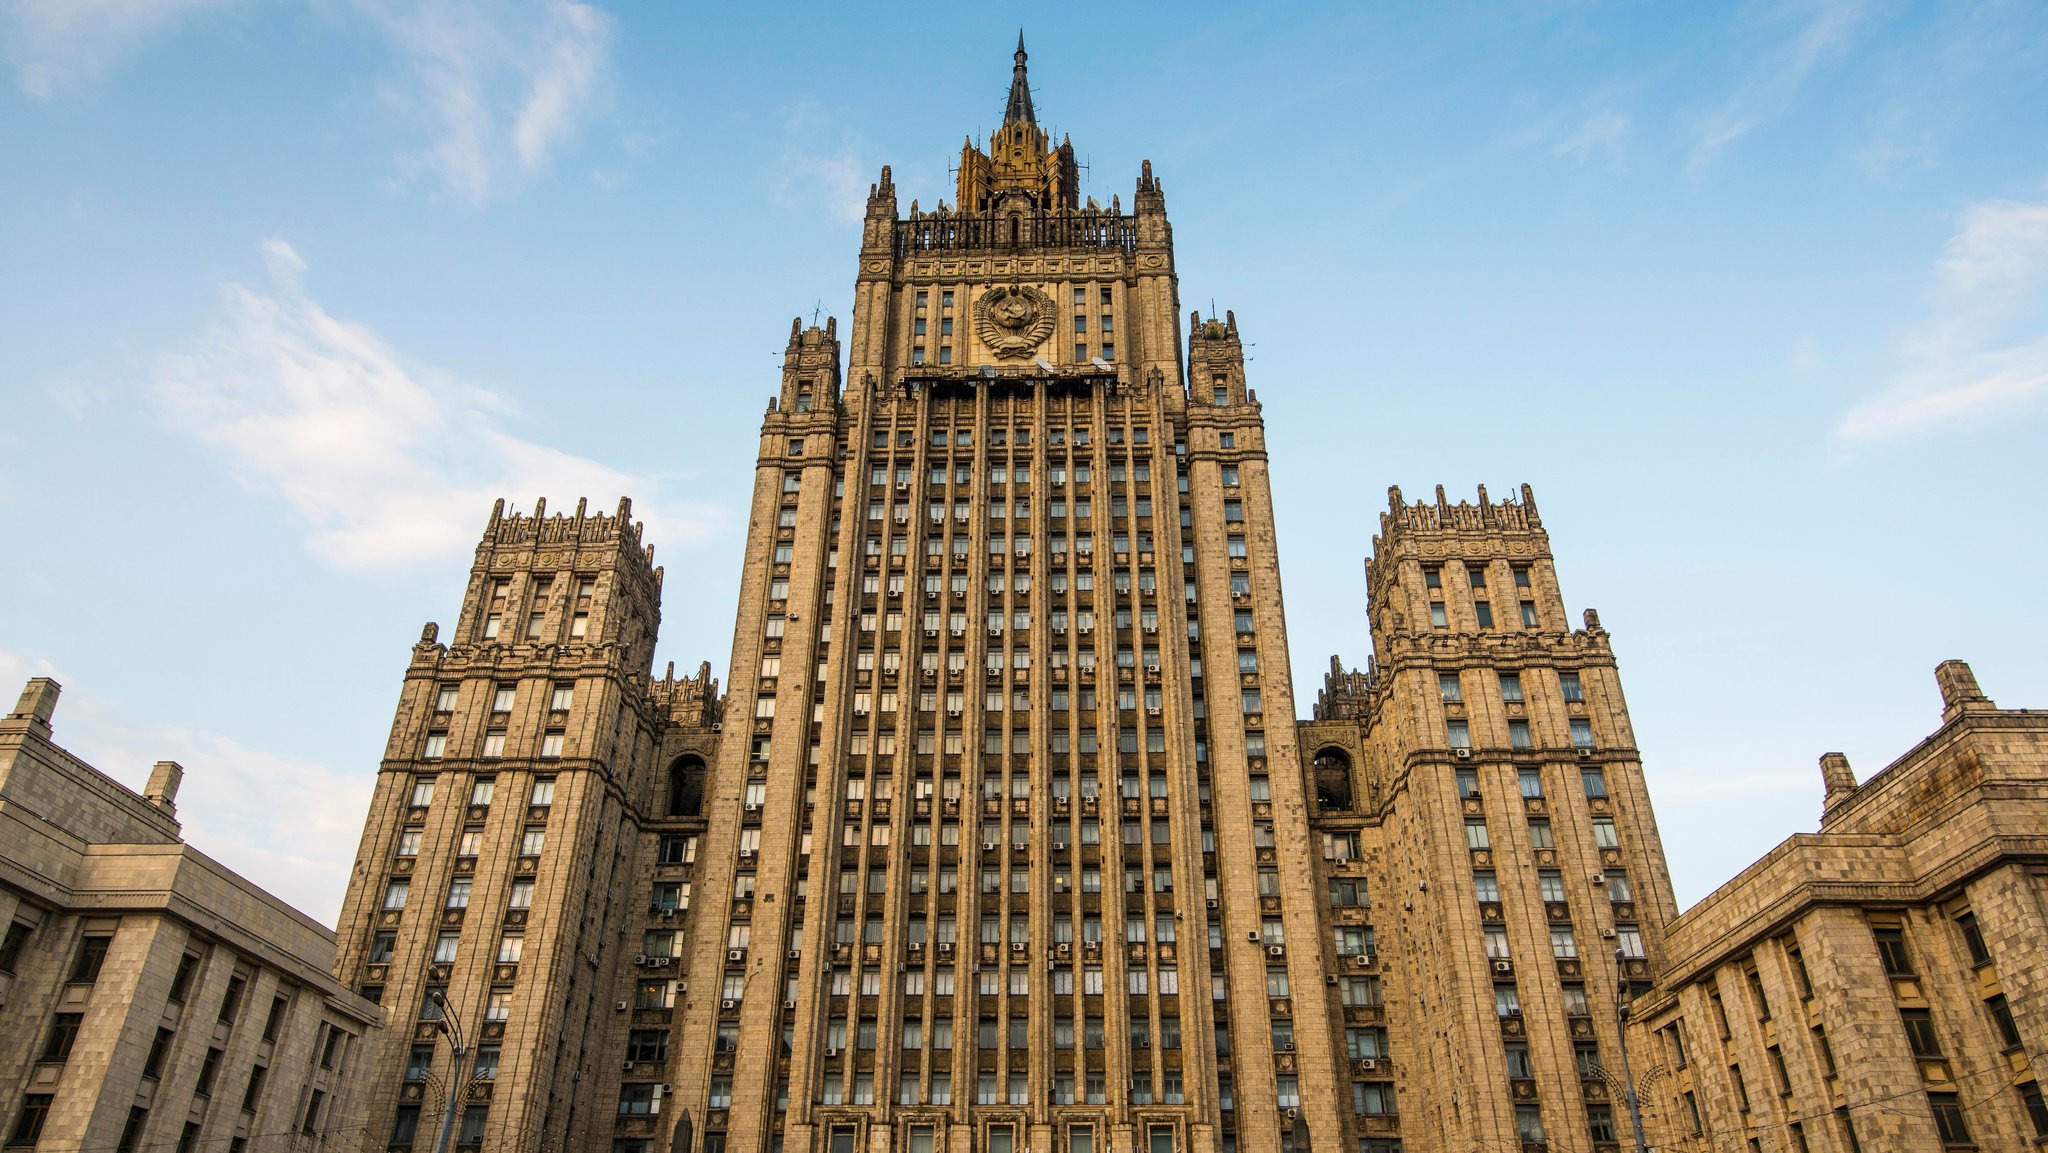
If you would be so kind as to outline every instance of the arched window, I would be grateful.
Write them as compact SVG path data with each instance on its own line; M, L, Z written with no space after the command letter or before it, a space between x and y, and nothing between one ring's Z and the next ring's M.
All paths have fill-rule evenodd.
M1350 758L1341 749L1327 748L1316 753L1312 766L1318 806L1325 810L1347 811L1353 808Z
M706 773L704 762L694 755L686 755L676 759L671 765L669 771L667 812L669 816L681 816L692 817L701 815Z

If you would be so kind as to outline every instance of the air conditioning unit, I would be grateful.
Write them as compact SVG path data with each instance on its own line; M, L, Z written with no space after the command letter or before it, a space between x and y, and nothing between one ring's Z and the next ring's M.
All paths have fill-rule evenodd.
M637 966L645 966L649 960L648 954L641 953L634 956L634 964Z
M656 968L667 967L674 958L666 956L649 957L649 965Z
M1155 716L1160 716L1162 713L1162 708L1159 706L1148 706L1147 711L1148 715Z
M1295 1048L1294 1042L1291 1039L1282 1043L1279 1048L1281 1052L1293 1052ZM1290 1113L1294 1111L1289 1110Z
M964 626L952 628L949 633L954 637L963 637L965 631Z
M1027 842L1018 841L1012 843L1013 852L1021 853L1027 850Z
M907 947L909 952L913 955L921 955L923 948L923 942L910 942Z
M1247 931L1247 940L1255 943L1261 940L1259 932L1255 931Z
M1052 630L1055 635L1064 635L1067 631L1066 626L1060 625L1055 625Z
M801 950L797 948L790 948L787 953L787 958L792 961L799 961L801 958Z
M1078 630L1080 634L1085 635L1092 633L1092 625L1085 625L1079 625Z
M825 1053L826 1059L836 1059L840 1054L841 1050L834 1048L826 1048Z
M985 841L982 846L984 851L991 852L996 851L999 847L999 843L994 841Z
M1206 908L1213 911L1219 909L1219 900L1216 898L1207 898L1205 901Z
M911 484L907 481L897 481L896 488L898 492L908 492Z
M935 947L939 956L944 957L952 956L953 951L953 942L938 942Z
M1027 942L1011 942L1011 951L1016 954L1023 954L1027 949Z
M1158 628L1157 624L1151 624L1143 626L1143 631L1149 634L1155 634L1158 632Z
M785 1009L794 1009L798 1006L795 998L786 998L783 1003Z
M737 1000L731 999L723 999L720 1003L721 1011L728 1012L735 1010L738 1006Z
M1355 967L1365 968L1370 966L1372 962L1372 954L1358 954L1353 956L1352 961Z
M954 718L958 718L962 716L962 709L956 708L949 708L947 711L948 716Z
M938 635L938 630L934 628L928 628L924 630L924 635L928 638L936 638Z
M744 812L749 813L759 813L762 809L762 803L758 802L746 802L743 807Z
M937 675L937 670L934 668L927 668L922 670L923 678L927 680L935 680ZM935 635L935 630L927 630L928 635Z
M1233 601L1241 602L1248 601L1249 597L1249 592L1234 591L1231 595Z
M728 962L739 962L745 960L746 950L742 948L733 948L728 950L727 955Z
M738 852L739 859L743 861L752 861L756 855L756 850L750 849L740 849Z
M1060 956L1068 956L1071 952L1071 944L1068 942L1058 942L1055 947L1055 953Z
M615 1003L615 1007L616 1011L623 1012L627 1011L629 1007L629 1002L622 1000Z
M1291 1124L1299 1119L1299 1110L1295 1108L1289 1108L1282 1111L1283 1119Z
M1608 939L1614 939L1617 935L1616 930L1609 928L1603 928L1601 931L1601 937Z
M1281 945L1275 944L1267 946L1267 954L1271 957L1278 958L1285 956L1285 948Z
M710 726L711 731L716 732L722 731L722 722L713 722Z
M1375 1072L1378 1068L1378 1059L1374 1058L1363 1058L1358 1060L1358 1067L1361 1072Z
M1577 748L1577 756L1581 758L1590 758L1593 753L1593 748L1582 746Z
M1470 748L1464 747L1453 748L1453 754L1456 759L1463 760L1470 759L1472 754Z
M635 1064L636 1063L630 1059L622 1061L622 1070L628 1072L632 1070Z
M939 596L939 591L935 589L927 589L924 594L928 600L936 600Z
M1157 675L1161 673L1162 669L1160 665L1156 664L1149 664L1145 667L1148 675Z
M1511 973L1513 970L1512 962L1507 960L1496 960L1493 967L1495 972L1500 973Z

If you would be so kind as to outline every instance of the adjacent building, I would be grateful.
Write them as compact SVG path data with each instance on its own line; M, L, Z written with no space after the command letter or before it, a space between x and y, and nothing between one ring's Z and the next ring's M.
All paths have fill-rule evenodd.
M1633 1006L1638 1063L1651 1136L1658 1149L1827 1151L2037 1148L2048 1140L2040 1071L2048 1066L2048 770L2048 712L1997 709L1965 663L1949 660L1936 670L1943 706L1941 728L1862 785L1839 752L1820 759L1826 790L1820 831L1791 838L1673 922L1666 931L1666 968L1659 986Z
M57 682L36 677L0 724L0 1101L5 1148L123 1152L353 1149L360 1122L352 1076L382 1013L332 977L335 938L327 929L182 842L174 804L184 770L172 761L155 765L143 795L135 794L51 742Z

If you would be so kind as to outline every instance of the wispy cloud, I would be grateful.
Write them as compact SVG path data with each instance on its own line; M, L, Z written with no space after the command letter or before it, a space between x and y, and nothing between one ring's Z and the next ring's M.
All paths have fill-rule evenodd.
M821 206L841 221L858 222L864 217L868 187L874 177L859 157L852 133L836 125L815 102L806 102L793 109L784 122L785 146L776 164L773 192L776 202L790 208L809 208Z
M337 918L374 780L370 773L344 774L322 764L261 752L214 733L152 724L136 720L120 702L111 700L42 659L0 649L0 692L10 706L21 685L31 676L50 676L65 686L55 721L57 742L107 775L138 791L156 760L177 760L187 771L176 802L186 842L305 912L331 926Z
M601 506L624 494L652 498L653 483L516 436L503 427L512 407L502 396L406 361L365 325L332 316L302 289L306 265L288 243L274 239L263 245L271 280L266 290L231 284L223 288L223 315L204 334L159 359L149 395L169 427L213 449L246 489L279 499L304 526L310 551L338 568L360 571L388 570L457 558L469 549L494 497L525 501L591 496ZM720 520L711 509L647 501L639 506L653 540L671 546L693 543Z
M1870 7L1866 0L1809 0L1777 6L1768 13L1766 33L1777 38L1777 42L1763 49L1755 65L1723 104L1700 123L1687 167L1696 171L1712 163L1729 147L1761 125L1787 113L1801 89L1816 70L1842 54Z
M20 91L34 99L47 100L93 81L199 11L220 6L229 0L8 0L0 5L0 38Z
M524 177L546 169L558 151L576 136L598 102L610 65L611 17L593 5L572 0L549 0L532 6L488 6L476 0L432 0L404 5L393 0L358 0L358 6L383 33L400 57L400 71L385 86L386 102L403 124L427 143L405 157L400 168L409 179L427 178L452 200L473 206L484 203Z
M1844 441L1872 441L1921 431L2011 407L2048 392L2048 202L1993 201L1971 207L1935 267L1928 315L1907 339L1904 349L1905 369L1886 391L1848 411L1835 433Z

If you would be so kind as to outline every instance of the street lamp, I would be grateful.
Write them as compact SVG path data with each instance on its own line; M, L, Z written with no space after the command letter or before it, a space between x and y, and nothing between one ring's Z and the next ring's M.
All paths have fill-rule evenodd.
M1626 994L1628 989L1624 949L1617 947L1614 954L1617 975L1616 1006L1625 1095L1633 1131L1634 1143L1637 1153L1648 1153L1637 1093L1630 1068L1627 1043L1627 1033L1630 1002Z
M438 1010L436 1029L450 1040L452 1052L452 1066L443 1108L443 1114L435 1147L435 1153L447 1153L457 1109L457 1087L466 1084L463 1074L463 1068L468 1052L459 1022L443 991L437 988L430 992L429 997Z

